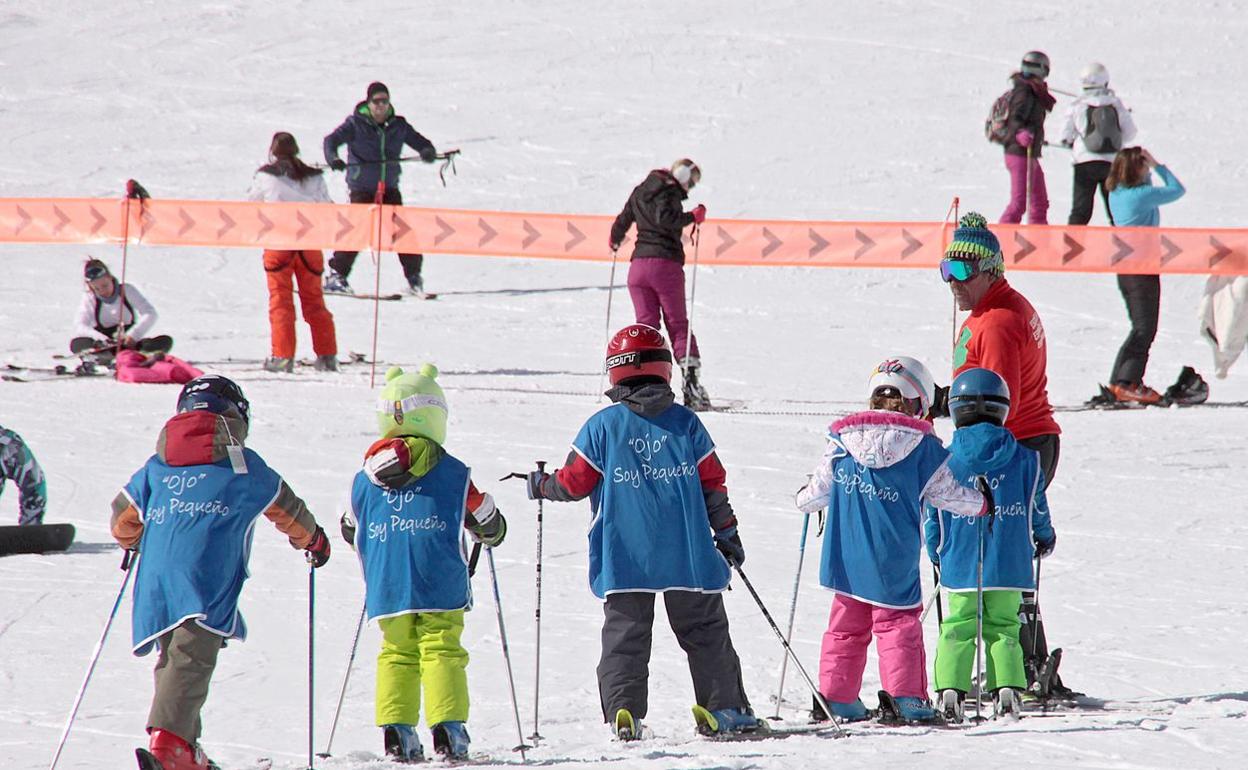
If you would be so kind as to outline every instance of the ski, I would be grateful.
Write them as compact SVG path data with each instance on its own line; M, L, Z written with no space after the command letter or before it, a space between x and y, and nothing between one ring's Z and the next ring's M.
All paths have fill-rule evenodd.
M349 292L351 293L337 292L323 292L324 297L340 297L367 300L398 301L403 299L403 295L399 293L389 293L385 294L365 293Z
M20 554L33 554L65 551L69 548L75 538L75 527L71 524L38 524L19 526L0 526L0 556Z
M0 380L12 382L41 382L82 377L113 377L113 371L88 363L84 363L72 368L65 365L58 365L54 367L44 367L24 366L13 364L6 364L0 375Z

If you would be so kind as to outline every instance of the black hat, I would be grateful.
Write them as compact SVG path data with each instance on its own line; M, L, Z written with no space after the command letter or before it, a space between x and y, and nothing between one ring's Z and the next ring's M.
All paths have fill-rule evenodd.
M371 82L367 89L367 99L371 100L374 95L378 93L385 93L388 97L389 93L389 89L385 84L379 81Z

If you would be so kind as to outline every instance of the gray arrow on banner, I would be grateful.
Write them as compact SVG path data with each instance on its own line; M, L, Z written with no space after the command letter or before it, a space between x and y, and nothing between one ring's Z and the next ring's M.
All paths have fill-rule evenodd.
M59 234L62 229L71 221L69 217L64 214L58 207L54 205L52 210L60 222L53 228L52 233L54 234Z
M497 235L497 231L492 228L483 218L478 218L478 225L483 234L478 243L479 247L483 246Z
M720 256L724 252L736 244L736 240L721 226L716 226L717 234L721 239L720 244L716 250L716 256Z
M1116 264L1126 257L1133 253L1135 249L1117 236L1113 235L1112 241L1118 250L1111 257L1111 265Z
M1183 249L1171 241L1163 235L1160 239L1162 246L1166 249L1166 253L1161 258L1161 264L1164 265L1172 259L1182 253Z
M335 240L341 240L349 233L354 229L354 224L346 217L341 213L336 213L337 220L340 225L340 230L336 233Z
M522 242L522 249L526 249L540 237L540 232L535 228L525 219L523 222L523 228L526 233L526 237Z
M1019 246L1019 250L1014 256L1014 262L1018 263L1031 254L1036 250L1036 246L1028 241L1019 233L1015 232L1014 238L1017 246Z
M179 229L177 234L180 238L194 226L195 222L191 216L183 209L179 207L179 216L182 222L182 225Z
M1214 247L1215 253L1210 257L1209 266L1212 267L1233 253L1233 250L1227 247L1212 236L1209 237L1210 245Z
M94 224L90 231L90 235L95 235L103 226L106 222L108 220L93 207L89 207L89 210L93 217L95 223Z
M257 217L262 224L262 228L257 232L257 240L264 236L267 232L273 228L273 222L266 217L262 212L257 212Z
M440 229L439 233L436 237L435 235L434 244L438 245L444 240L455 233L455 230L439 217L435 217L435 222Z
M570 250L584 241L586 236L571 222L567 222L567 229L572 238L566 243L564 248L565 252Z
M809 228L808 233L813 245L809 251L809 256L813 258L822 251L828 247L829 242L822 237L812 228Z
M14 234L19 234L32 220L31 216L19 205L15 207L20 222L14 230Z
M854 232L855 237L862 245L856 251L854 255L854 260L858 259L869 251L875 246L875 242L865 234L856 228Z
M313 223L309 220L300 212L296 212L296 217L300 224L300 228L296 233L296 238L301 239L313 227Z
M225 211L219 209L218 213L223 223L222 227L218 230L217 237L220 238L227 232L235 227L236 223Z
M782 240L778 238L765 227L761 230L764 237L769 243L761 252L762 257L766 258L783 244Z
M923 246L922 242L912 236L908 231L903 228L901 232L903 238L908 245L900 254L901 259L905 259Z
M1080 254L1085 251L1085 247L1078 241L1069 235L1064 233L1062 238L1068 250L1062 255L1062 264L1068 263Z

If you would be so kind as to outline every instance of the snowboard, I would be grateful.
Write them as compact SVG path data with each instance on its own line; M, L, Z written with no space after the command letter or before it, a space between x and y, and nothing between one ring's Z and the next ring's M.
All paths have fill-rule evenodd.
M75 535L75 527L70 524L41 524L21 526L0 526L0 556L19 554L31 554L66 551L72 543Z

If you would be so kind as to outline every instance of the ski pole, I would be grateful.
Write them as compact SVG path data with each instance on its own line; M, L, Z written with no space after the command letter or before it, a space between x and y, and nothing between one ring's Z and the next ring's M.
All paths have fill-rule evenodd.
M486 547L485 550L490 571L501 644L506 667L516 729L520 743L512 749L521 753L522 763L527 762L526 749L533 748L525 744L520 720L512 667L502 611L496 570L492 547Z
M50 765L48 770L55 770L91 678L123 598L132 574L137 571L139 552L126 549L121 565L125 575L99 640L95 647L82 683L78 691L62 732Z
M695 308L696 290L696 279L698 271L700 236L700 225L695 224L692 235L694 254L691 283L691 287L687 318L686 342L684 356L686 364L691 354L693 317Z
M794 582L786 635L786 640L791 642L800 585L800 579L804 558L810 513L804 513L802 531L799 546L799 557ZM780 708L787 669L788 658L787 654L782 657L782 664L775 702L775 712L771 719L780 720Z
M938 604L939 591L940 587L940 579L939 572L934 565L933 570L935 583L933 589L933 594L928 600L920 616L919 621L921 625L929 613L933 605ZM941 617L941 613L938 608L938 622L943 625L943 617Z
M541 660L541 610L542 588L542 555L543 533L543 499L539 497L537 501L536 575L535 639L534 724L533 734L529 737L533 742L534 747L538 746L542 737L539 732L540 682ZM544 474L545 461L535 461L539 474Z
M609 346L611 338L611 327L612 301L613 297L618 253L618 249L612 249L612 257L609 284L606 317L605 340L603 346L604 350ZM598 388L599 394L599 400L601 400L606 371L604 366L603 370L600 374L600 383Z
M1033 664L1038 674L1043 663L1038 652L1038 639L1040 631L1040 619L1039 600L1041 559L1038 555L1035 559L1035 588L1033 592L1033 597L1031 619L1032 643L1031 647L1033 658ZM1047 697L1047 692L1043 694Z
M384 208L383 207L386 184L384 178L378 182L374 200L377 209L376 230L375 238L372 242L372 257L375 268L375 277L373 325L372 350L370 369L370 389L375 386L379 320L380 296L380 262Z
M1035 214L1031 206L1032 147L1029 144L1026 150L1025 196L1024 207L1024 211L1027 212L1029 221L1033 219Z
M331 749L345 696L362 629L366 615L367 606L366 601L361 610L350 651L347 668L344 674L342 686L331 726L331 730L324 752L316 755L321 758L327 758L331 756Z
M314 623L315 613L315 574L316 568L309 556L308 567L308 708L308 759L307 770L313 770L314 744L314 645L315 627Z
M837 718L831 711L824 697L803 666L788 641L784 636L741 567L734 560L729 560L730 565L735 570L775 634L778 638L797 669L801 673L818 704L833 725L837 737L844 737L845 734Z

